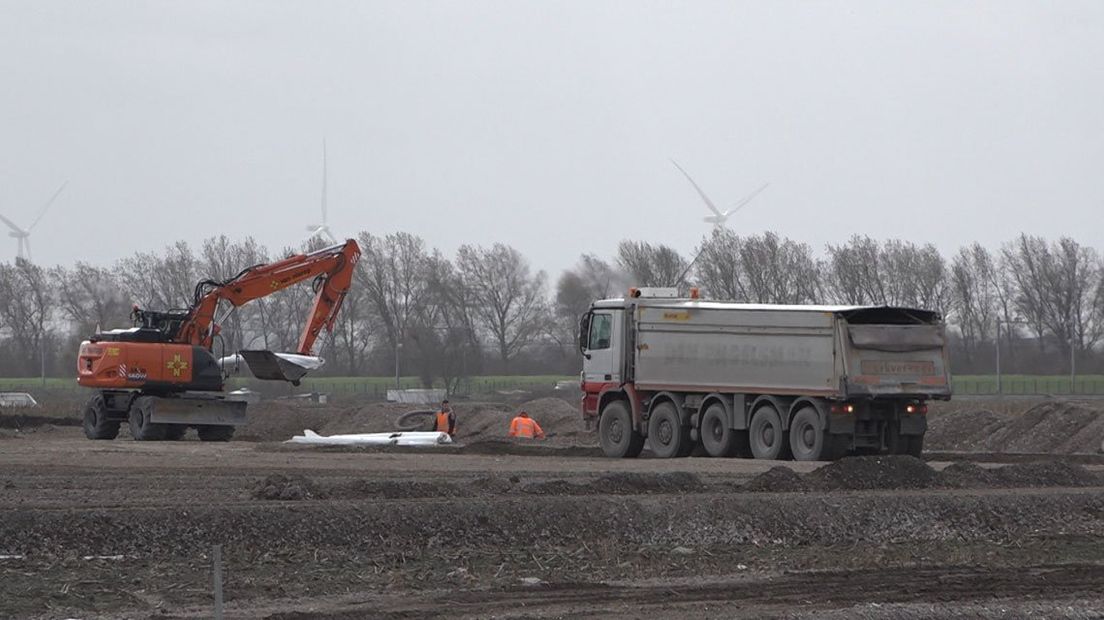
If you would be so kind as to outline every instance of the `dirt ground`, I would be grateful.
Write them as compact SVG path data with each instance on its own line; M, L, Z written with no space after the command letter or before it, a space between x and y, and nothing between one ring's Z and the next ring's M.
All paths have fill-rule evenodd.
M349 403L326 406L273 402L257 407L238 441L225 444L182 442L87 441L70 419L0 416L0 618L209 618L213 610L211 558L213 545L221 545L227 618L597 618L924 618L1104 618L1104 461L1071 442L1057 441L1035 423L1037 442L987 441L1006 424L971 444L940 429L961 410L933 410L931 444L954 458L856 457L830 464L699 458L615 460L600 458L571 403L540 399L514 405L458 403L459 444L442 449L317 449L278 443L307 427L322 433L389 430L406 407ZM505 441L505 423L523 405L554 436L540 444ZM997 413L1026 426L1036 404Z

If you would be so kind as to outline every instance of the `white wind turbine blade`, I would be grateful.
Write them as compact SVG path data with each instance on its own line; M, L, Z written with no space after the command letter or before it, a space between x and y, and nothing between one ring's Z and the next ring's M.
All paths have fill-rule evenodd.
M758 195L768 187L770 183L766 183L736 204L733 208L724 213L724 217L728 217L748 204Z
M13 236L21 237L27 234L27 231L25 231L19 227L13 222L6 217L0 214L0 221L3 221L13 232L18 234Z
M35 228L44 216L48 209L63 191L67 185L68 181L64 181L52 196L44 205L35 219L28 227L26 231L28 233Z
M713 203L704 192L689 175L675 160L671 159L672 162L675 166L687 179L692 185L703 200L708 208L718 217L723 217L724 215L717 209Z
M32 262L32 257L30 243L30 238L28 234L27 236L21 237L20 241L22 245L22 251L21 255L27 262Z

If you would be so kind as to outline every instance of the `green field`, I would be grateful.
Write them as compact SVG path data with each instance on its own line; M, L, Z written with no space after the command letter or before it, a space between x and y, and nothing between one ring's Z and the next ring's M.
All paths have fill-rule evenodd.
M1063 394L1104 395L1104 375L1078 375L1071 391L1069 375L1003 375L1001 381L1001 393L1010 395L1029 394ZM579 375L535 375L531 376L485 376L471 377L461 382L458 394L487 394L517 390L539 390L550 389L559 381L576 382ZM305 380L297 389L287 385L289 392L317 391L338 394L363 394L375 397L383 397L388 389L394 388L394 377L316 377ZM959 375L953 377L954 393L964 395L997 394L996 375ZM44 388L39 378L0 378L0 391L36 391ZM47 378L45 384L46 390L80 390L74 378ZM403 389L424 387L418 377L409 376L401 379ZM231 384L256 386L258 382L235 380ZM435 387L444 387L440 383Z
M1104 395L1104 375L1078 375L1075 379L1072 390L1069 374L1040 376L1030 375L1002 375L1000 393L1009 395L1024 394L1063 394ZM994 394L998 392L996 375L962 375L953 377L954 393L963 395L984 394Z

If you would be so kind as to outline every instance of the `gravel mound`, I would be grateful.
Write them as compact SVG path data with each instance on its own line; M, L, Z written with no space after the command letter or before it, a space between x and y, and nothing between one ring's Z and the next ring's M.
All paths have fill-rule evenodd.
M869 456L845 458L822 467L808 474L805 479L813 488L829 490L921 489L940 486L941 481L938 472L919 459L911 456L897 455Z
M1099 475L1086 469L1082 466L1063 462L1052 461L1046 462L1014 464L999 468L992 473L1000 486L1010 487L1053 486L1064 486L1075 487L1099 485L1104 481Z
M705 485L697 474L686 472L648 473L626 472L618 472L601 476L591 485L605 492L617 493L676 492L702 490Z
M945 485L954 488L990 488L998 485L998 479L994 471L980 466L972 462L955 462L948 466L940 473Z
M784 466L777 466L753 478L741 488L746 491L757 492L801 492L810 490L808 485L799 474Z
M560 479L556 479L527 485L521 490L525 493L540 495L620 495L700 492L707 488L699 476L688 472L651 473L619 472L601 476L589 483L579 484Z
M411 499L445 497L465 497L473 495L473 490L464 489L454 483L411 481L369 480L360 480L325 486L325 497L332 499Z
M1055 461L1015 464L994 468L985 468L971 462L955 462L939 472L919 460L909 456L850 457L825 466L801 476L784 467L776 467L754 478L741 488L746 491L765 491L786 492L811 491L951 488L1018 488L1041 487L1086 487L1104 484L1104 477L1077 464Z
M0 428L5 429L16 429L31 428L50 425L55 426L82 426L82 419L74 413L72 416L64 417L58 417L22 414L13 414L0 412Z
M274 474L266 477L255 486L253 492L253 497L257 499L291 501L315 499L321 499L325 496L310 479L300 475L289 476L280 474Z
M1098 402L1057 400L1035 401L994 400L986 403L968 401L932 404L925 444L928 450L966 451L1004 453L1071 454L1080 453L1098 453L1104 440L1104 410Z

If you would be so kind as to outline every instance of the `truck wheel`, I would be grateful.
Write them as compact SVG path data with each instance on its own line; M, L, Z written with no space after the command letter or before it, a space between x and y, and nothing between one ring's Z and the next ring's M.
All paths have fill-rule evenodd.
M144 441L154 441L164 439L166 429L166 425L150 422L155 400L151 397L143 396L133 399L128 414L128 422L133 439Z
M688 456L693 447L688 427L683 427L675 406L669 402L663 402L656 406L650 414L648 438L653 452L658 458L670 458Z
M606 456L614 458L633 458L638 457L644 446L644 437L633 429L632 418L627 403L619 400L608 403L602 411L599 426L599 436L602 449Z
M120 427L120 422L106 420L106 407L102 395L96 394L83 407L83 429L87 438L93 440L111 440L117 437Z
M738 432L734 429L729 428L728 418L724 406L719 403L715 403L707 408L701 422L700 431L701 443L707 453L713 457L731 457L736 454Z
M202 425L197 427L197 433L201 441L206 441L225 442L230 441L234 433L235 426L209 425Z
M177 441L182 439L185 435L188 427L182 424L166 424L165 439L171 441Z
M800 461L814 461L825 460L825 455L829 440L827 433L821 427L820 417L814 407L804 407L797 412L791 422L789 433L789 441L792 454L794 459Z
M789 441L786 433L783 429L780 416L773 406L768 404L757 409L752 418L749 430L750 445L753 456L758 459L775 460L787 459L789 455Z

